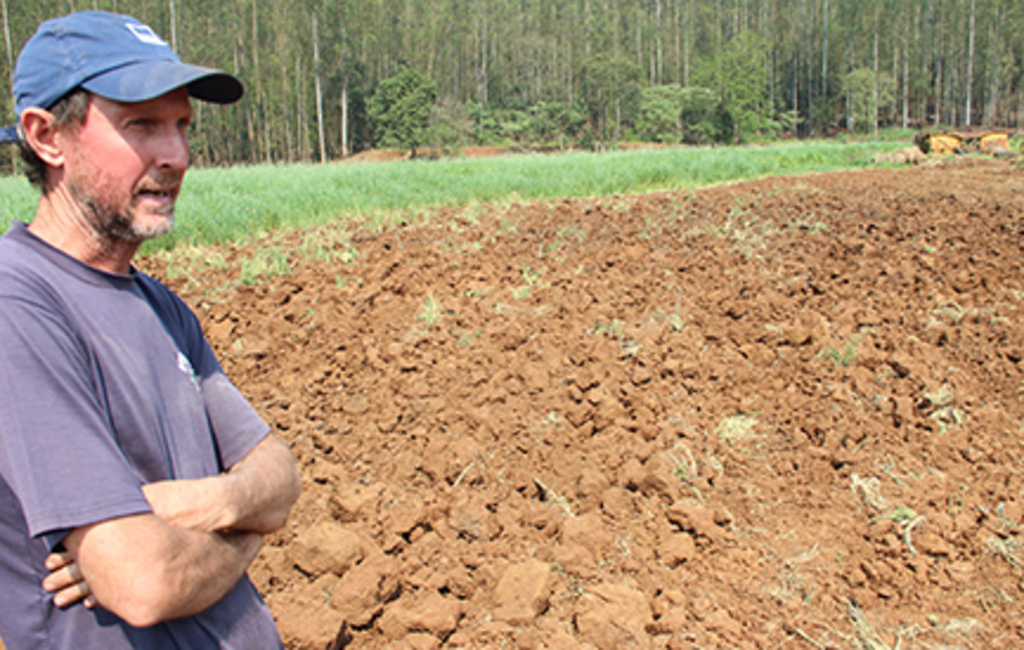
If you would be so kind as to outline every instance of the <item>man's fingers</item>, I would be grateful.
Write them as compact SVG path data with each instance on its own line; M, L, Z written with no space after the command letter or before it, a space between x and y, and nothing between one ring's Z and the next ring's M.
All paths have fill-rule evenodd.
M96 601L77 564L68 552L51 554L46 558L45 565L50 572L43 581L42 586L46 591L54 594L53 601L57 607L66 607L80 601L88 608L96 606Z
M58 607L66 607L84 599L84 604L88 609L95 605L95 599L92 595L88 584L84 581L79 581L74 584L56 593L54 597L54 604Z
M43 588L49 592L57 592L76 584L84 584L83 577L77 563L72 561L51 572L43 581Z
M70 553L65 551L52 553L46 558L45 565L48 570L52 572L72 563L74 561Z

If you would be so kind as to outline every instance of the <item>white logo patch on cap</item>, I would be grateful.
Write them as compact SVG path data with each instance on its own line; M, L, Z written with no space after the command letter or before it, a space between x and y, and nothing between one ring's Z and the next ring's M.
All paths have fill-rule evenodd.
M162 39L148 26L144 24L134 23L126 23L126 26L141 42L153 45L167 46L167 43Z

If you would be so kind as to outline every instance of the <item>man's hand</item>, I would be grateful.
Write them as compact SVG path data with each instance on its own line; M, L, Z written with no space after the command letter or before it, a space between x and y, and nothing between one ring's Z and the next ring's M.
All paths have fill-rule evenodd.
M88 584L84 579L77 564L67 551L51 553L46 560L45 565L50 574L43 580L43 588L50 593L54 593L53 601L56 606L63 608L83 600L84 607L91 608L96 605L96 600Z

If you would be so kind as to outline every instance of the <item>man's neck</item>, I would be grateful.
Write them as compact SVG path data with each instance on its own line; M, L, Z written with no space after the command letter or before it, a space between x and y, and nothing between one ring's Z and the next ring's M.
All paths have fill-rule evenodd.
M55 187L44 193L39 202L35 218L28 228L35 235L52 246L88 265L106 272L121 274L126 274L130 271L131 261L140 244L118 240L112 241L98 232L85 216L81 207L61 187Z

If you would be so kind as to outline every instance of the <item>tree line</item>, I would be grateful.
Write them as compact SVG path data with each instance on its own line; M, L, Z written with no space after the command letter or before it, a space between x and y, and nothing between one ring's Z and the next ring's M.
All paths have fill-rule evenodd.
M917 128L953 126L1020 126L1024 115L1024 4L1018 0L519 0L96 0L1 0L5 50L0 67L9 81L17 53L42 20L76 10L99 9L131 14L153 26L185 60L230 70L243 80L248 91L242 101L230 107L196 106L193 152L198 164L213 164L334 160L370 147L393 146L414 149L496 144L599 147L618 140L704 143L757 141L776 137L871 131L889 125ZM13 121L10 82L0 87L0 105Z

